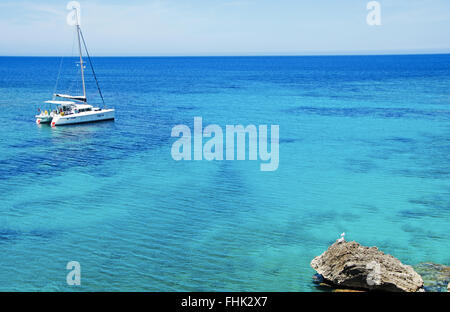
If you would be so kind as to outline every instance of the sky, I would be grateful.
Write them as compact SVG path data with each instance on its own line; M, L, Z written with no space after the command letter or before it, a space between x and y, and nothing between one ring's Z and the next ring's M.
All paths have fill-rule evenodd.
M450 53L450 0L380 0L381 10L381 26L369 26L366 21L368 0L129 0L125 1L113 0L81 0L81 26L91 54L95 56L160 56L203 55L303 55L326 54L380 54L403 53ZM65 20L69 11L65 8L68 1L60 0L27 1L21 0L0 0L0 56L56 56L73 54L74 27L69 26Z

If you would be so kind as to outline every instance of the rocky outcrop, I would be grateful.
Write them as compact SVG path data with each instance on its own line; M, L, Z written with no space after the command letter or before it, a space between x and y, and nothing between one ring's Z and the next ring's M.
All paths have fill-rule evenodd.
M409 292L421 291L423 286L423 281L420 275L410 266L402 264L399 260L392 256L382 252L375 247L365 247L356 242L347 242L341 239L332 245L321 255L315 258L311 261L311 265L323 278L325 283L330 284L339 289L345 288L388 291Z
M448 286L450 282L450 267L444 265L432 263L421 263L413 267L421 276L423 278L425 291L434 292L443 292L448 291Z

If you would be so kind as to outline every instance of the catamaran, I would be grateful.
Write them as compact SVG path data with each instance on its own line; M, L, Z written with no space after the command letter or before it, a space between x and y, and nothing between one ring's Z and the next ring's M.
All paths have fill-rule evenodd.
M72 95L55 93L52 100L44 102L56 106L55 110L40 110L40 114L35 116L37 125L38 124L50 123L52 127L58 126L84 123L111 120L114 120L115 116L115 109L110 108L106 108L104 100L95 72L79 23L77 18L76 29L76 34L78 41L78 46L80 61L81 76L83 95ZM94 77L96 82L98 91L103 103L103 108L95 107L87 103L84 67L82 45L83 45ZM65 100L56 100L56 98L60 98Z

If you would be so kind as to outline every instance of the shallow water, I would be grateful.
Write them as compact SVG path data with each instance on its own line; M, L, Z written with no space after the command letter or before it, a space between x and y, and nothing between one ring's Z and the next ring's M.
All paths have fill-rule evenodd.
M52 94L60 65L60 58L0 58L0 266L0 291L17 290L226 291L317 291L311 280L310 260L321 253L345 230L347 239L373 245L409 264L428 261L450 265L450 226L450 55L422 56L139 58L95 58L94 62L107 103L116 108L117 121L52 129L33 123L37 106ZM280 124L280 166L276 172L261 172L256 161L176 162L171 158L171 128L179 123L192 126L195 115L203 117L203 125ZM58 91L73 91L80 87L70 69L75 68L76 59L64 59ZM82 284L78 289L66 285L66 263L73 260L81 262ZM88 95L96 93L92 77L88 77Z

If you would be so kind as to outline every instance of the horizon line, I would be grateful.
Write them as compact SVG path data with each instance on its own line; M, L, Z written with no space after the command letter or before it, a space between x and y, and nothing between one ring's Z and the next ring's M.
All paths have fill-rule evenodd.
M427 52L423 51L411 52L402 51L396 52L369 52L365 53L345 52L327 53L291 54L286 53L272 54L254 53L256 54L184 54L166 54L144 55L91 55L92 58L98 57L125 58L129 57L142 58L154 58L199 57L290 57L331 56L397 56L420 55L449 55L450 51L433 51ZM0 57L44 57L80 57L75 55L0 55Z

